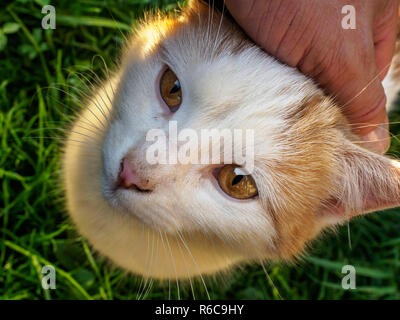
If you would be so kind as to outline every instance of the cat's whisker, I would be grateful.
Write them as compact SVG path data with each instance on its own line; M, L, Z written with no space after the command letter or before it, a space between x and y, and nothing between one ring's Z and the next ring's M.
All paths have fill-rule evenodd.
M212 0L212 7L210 6L211 7L211 11L210 26L210 35L209 40L211 40L211 32L213 28L213 24L214 12L215 11L214 6L215 3L213 2L216 0Z
M61 108L56 108L56 112L60 115L62 120L60 121L44 121L48 124L56 124L64 127L67 126L75 121L78 113L79 111L74 110L73 108L69 107L63 103L59 100L54 98L51 99L57 104L61 105ZM65 112L69 111L73 113L72 114L68 114Z
M89 109L89 111L97 120L103 128L105 131L106 129L106 128L104 124L91 109L92 108L87 108L88 111ZM59 88L53 87L55 89L60 91L74 99L78 99L77 98L68 92L67 92L64 90ZM88 120L87 117L86 119ZM75 87L74 89L76 89Z
M80 95L84 97L94 104L99 111L108 123L109 125L111 124L110 121L103 108L101 102L103 102L103 105L107 106L107 104L104 100L102 96L103 95L96 95L90 96L85 92L81 89L74 87L73 87L69 85L65 85L65 86L73 88L73 89L78 91ZM98 96L100 96L100 99L103 101L99 101ZM91 90L95 90L94 86ZM105 88L104 90L103 88L103 92L106 92ZM89 90L91 89L89 88L88 88Z
M389 131L388 132L391 138L395 139L396 141L400 142L400 138L399 140L398 135L395 135Z
M140 291L138 291L137 298L135 299L139 300L143 300L144 293L146 292L149 281L149 277L148 276L144 276L143 275L142 280L144 279L144 281L141 281L140 286Z
M88 128L88 127L81 126L79 125L75 125L76 128L80 128L81 129L86 130L96 135L97 136L98 136L98 132L93 131L93 130Z
M198 266L198 265L192 254L190 249L186 243L184 239L182 234L178 231L177 233L180 238L181 238L182 242L190 256L196 268L199 273L199 275L205 289L208 299L209 300L211 300L210 297L206 284Z
M108 100L111 107L112 107L114 103L113 102L110 96L106 87L105 86L105 82L101 80L100 85ZM103 57L99 56L102 60L105 67L107 73L107 77L110 79L112 79L112 77L107 66L105 61ZM115 97L115 92L112 86L112 81L109 81L108 83L112 92L113 97ZM106 107L108 111L109 115L112 115L111 109L109 108L107 104L105 104ZM100 79L99 76L95 73L94 74L98 80L99 83Z
M210 37L210 32L211 12L210 13L211 9L211 7L209 4L208 9L207 26L206 36L207 38L207 43L209 43Z
M384 138L376 138L376 139L360 140L352 140L352 142L357 144L368 143L379 142L386 141L386 139Z
M56 140L64 142L68 142L69 141L73 142L87 146L89 146L92 148L96 148L100 150L102 150L103 149L96 145L87 141L83 141L71 139L68 139L59 137L41 136L25 136L21 138L24 139L39 139L37 140L43 139L47 139Z
M56 130L59 131L63 133L67 133L68 132L66 128L54 127L43 127L39 128L36 128L29 131L33 133L36 132L52 130Z
M146 291L143 296L142 299L143 300L145 299L148 294L149 294L152 288L154 283L154 279L152 278L150 278L149 284Z
M85 137L90 139L91 141L92 142L97 145L98 143L102 143L96 139L96 138L80 132L72 130L69 130L69 132L77 134ZM60 131L64 133L65 133L66 129L60 128L53 128L47 127L49 128L45 128L35 129L31 131L33 132L37 131L41 131L46 130L44 131L51 130L55 130Z
M66 135L66 129L54 127L46 127L48 128L44 128L36 129L32 130L32 133L36 132L47 131L53 130L62 132L62 136L55 136L51 137L47 136L37 136L39 137L31 136L26 136L23 138L32 138L39 139L43 137L43 138L48 139L65 141L65 142L69 140L68 138L63 135ZM94 146L101 149L101 142L99 141L94 137L92 137L83 133L71 130L68 132L70 132L84 136L90 139L90 141L84 140L86 141L79 141L82 145L83 143L86 145ZM70 141L74 142L78 142L77 140L71 139Z
M96 85L101 88L103 93L107 96L107 98L109 101L110 105L114 105L113 104L105 87L104 88L104 83L98 78L97 74L93 72L93 73L98 79L99 80L94 79L95 82L96 80ZM83 73L79 72L74 72L84 78L86 81L90 83L90 88L84 81L83 83L88 90L91 91L95 91L96 89L95 84L94 86L91 82ZM102 95L100 95L100 97L109 114L112 114L110 109L109 109L108 105L104 100ZM100 111L106 119L110 125L110 121L103 108L102 107ZM80 90L85 97L91 99L88 95L81 90L77 88L75 89ZM98 100L96 95L96 102L100 105L101 105L99 100Z
M275 290L280 300L283 300L282 296L280 295L279 291L272 280L267 271L265 267L264 263L262 259L259 260L263 270L266 276L267 280L272 286Z
M217 52L216 51L219 39L218 40L219 36L219 35L221 28L224 16L225 3L224 5L223 3L222 9L221 16L218 28L216 35L213 49L213 53Z
M168 300L171 300L171 280L169 276L168 281Z
M97 103L95 104L97 108L103 116L107 122L110 127L111 123L111 122L109 118L105 112L102 106L101 105L100 101L96 98ZM100 97L100 98L105 106L107 105L104 100L101 94Z
M199 2L196 1L197 8L198 18L199 24L199 28L200 30L201 22L201 17L200 13Z
M352 126L356 126L356 127L361 129L363 128L374 127L378 126L382 124L389 125L400 124L400 122L398 121L388 121L390 122L376 123L372 123L368 124L364 123L350 123L347 125Z
M361 89L355 96L342 105L341 104L341 108L344 108L351 103L356 99L363 93L364 93L367 88L378 78L379 78L381 74L382 74L390 67L391 63L391 62L389 63L379 71L378 72L366 85L366 86ZM337 96L338 95L333 95L334 100Z
M153 269L154 263L153 264L154 252L154 247L155 237L155 233L152 229L153 238L152 236L151 256L149 269L149 273L151 273ZM147 290L146 291L143 297L143 298L148 295L153 284L154 280L153 278L150 278L150 283Z
M82 123L87 125L98 131L101 135L104 133L100 128L93 123L87 118L82 115L81 114L82 121L81 121ZM64 106L67 110L71 111L76 114L77 112L70 107L65 104L57 99L55 99L56 102ZM81 126L79 127L84 128L87 130L89 130L86 128ZM72 122L74 120L69 120L69 122ZM86 120L90 122L83 121ZM64 122L59 122L62 123L66 123ZM65 116L64 113L63 116ZM59 88L54 88L57 89ZM51 122L46 122L49 123ZM71 117L73 117L72 115Z
M104 133L99 127L91 125L92 124L85 122L87 121L82 121L82 123L87 125L92 128L98 131L97 134L103 135ZM80 126L77 125L77 127L83 128L90 131L94 133L94 132L86 127ZM87 118L84 119L88 120Z
M144 300L148 295L150 293L154 283L154 279L152 278L151 277L148 285L147 288L142 297L142 300Z
M71 115L67 115L70 117L76 117L76 114L80 112L83 108L83 105L76 101L73 101L73 103L76 107L74 108L64 103L60 100L53 97L51 97L51 100L56 102L56 103L61 105L66 109L72 113ZM54 86L49 86L45 87L42 87L42 89L53 89L63 93L67 95L72 99L77 99L70 93L69 93L62 89ZM62 116L66 116L66 115L61 112L57 109L55 110L60 113ZM57 84L58 83L54 84L57 85Z
M71 148L79 148L81 153L81 155L85 157L85 159L92 159L96 160L98 157L98 155L96 156L92 154L89 152L88 151L87 145L85 145L77 143L78 144L70 144ZM101 150L97 150L101 152L103 151Z
M84 79L89 83L91 87L95 87L96 85L100 86L100 85L95 78L94 80L94 74L97 74L90 68L85 66L81 66L75 65L75 67L77 67L85 69L86 72L90 72L90 75L86 73L87 74L83 74L82 72L76 70L72 70L72 68L66 69L69 74L69 76L76 75L83 78ZM85 86L85 87L89 89L89 86L85 83L87 82L82 81L82 82Z
M139 296L139 292L140 294L141 290L144 280L144 276L141 276L141 280L140 281L138 290L136 294L136 300L140 300L138 298ZM144 237L145 228L143 223L142 228L142 234Z
M399 140L398 135L393 135L395 134L391 133L389 129L383 128L381 129L387 131L390 137L396 139L398 141L400 141L400 138ZM359 129L373 126L374 127L375 127L380 124L373 124L361 126L357 126L357 124L355 124L357 127ZM388 122L383 124L389 124L387 125L394 124L399 124L400 122ZM385 140L385 138L382 139ZM377 139L376 141L378 141Z
M170 271L169 256L168 256L164 240L162 231L159 229L158 231L161 238L161 239L163 245L164 251L164 255L166 259L168 259L167 265L168 271L168 300L171 300L171 282Z
M350 233L350 221L347 221L347 231L348 241L349 249L352 250L351 234Z
M177 289L178 300L180 300L180 295L179 282L178 278L177 273L175 262L173 255L166 232L164 232L165 237L168 248L171 256L172 264L173 269L174 269L176 281Z
M156 244L156 252L155 256L158 257L159 257L160 240L160 238L158 234L156 234L157 241ZM156 232L154 231L153 231L154 233Z
M153 235L152 239L151 252L150 257L148 262L147 271L148 269L150 274L152 269L153 264L152 263L153 259L154 245L154 240L155 234L153 230L148 229L148 243L150 248L150 236L149 233L151 232ZM152 285L153 279L148 276L145 281L143 288L143 291L140 298L138 299L144 299L145 297L148 293ZM150 252L150 249L149 250L146 252ZM147 289L146 287L147 285Z
M93 70L89 68L89 70L93 75L96 79L91 78L96 82L97 86L101 87L103 92L104 92L111 106L113 105L112 99L111 99L105 86L105 82L101 80L97 74ZM112 77L110 73L106 63L103 57L102 56L97 54L93 57L92 62L92 66L93 64L95 57L99 57L102 61L106 71L108 79L112 79ZM113 98L115 95L115 93L112 87L112 80L108 82L113 93ZM110 109L107 104L108 103L104 103L105 107L107 108L108 112L110 115L112 114ZM92 83L91 85L93 87L94 87Z
M79 98L71 94L73 93L68 92L61 88L60 88L61 86L69 88L74 89L72 90L77 90L77 88L71 85L70 85L63 83L54 83L54 86L45 86L41 88L46 89L53 89L59 91L64 94L71 98L76 105L79 109L79 110L75 110L60 101L61 100L55 99L56 102L61 104L67 108L71 111L75 113L80 111L81 110L85 107L80 100L77 99ZM58 85L60 86L60 87L55 86Z
M186 258L185 260L184 256L180 243L178 242L183 240L177 239L178 240L177 243L182 259L186 270L187 274L191 289L192 295L194 300L196 300L193 286L192 281L190 276L188 267L186 263Z
M146 284L147 286L148 278L148 277L142 277L142 281L144 278L143 288L141 288L142 283L143 281L141 282L140 286L138 293L137 300L141 300L140 298L145 290ZM150 251L150 229L147 229L147 251L145 252L149 253ZM148 254L146 254L146 258L145 265L148 267L149 262L150 258ZM140 289L141 289L143 290L140 291Z

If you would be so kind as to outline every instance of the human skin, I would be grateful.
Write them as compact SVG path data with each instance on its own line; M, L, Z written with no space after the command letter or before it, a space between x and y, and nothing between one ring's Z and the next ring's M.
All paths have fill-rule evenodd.
M384 153L390 145L385 93L381 82L386 75L394 52L397 29L397 21L399 0L229 0L225 0L225 4L233 17L251 39L266 51L284 63L297 68L305 74L315 79L327 93L332 95L338 103L366 147L377 152ZM356 14L356 29L342 29L342 20L345 15L340 11L345 4L354 6Z

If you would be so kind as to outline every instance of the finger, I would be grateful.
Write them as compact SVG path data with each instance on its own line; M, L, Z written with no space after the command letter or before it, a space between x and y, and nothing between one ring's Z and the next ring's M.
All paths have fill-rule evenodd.
M386 97L378 74L377 73L376 78L366 90L348 106L345 112L350 122L353 124L354 132L358 134L364 142L364 147L379 153L385 153L389 147L390 143L389 133L388 118L386 110Z
M254 17L254 6L257 4L257 0L250 0L246 1L238 0L225 0L225 4L231 14L237 21L242 27L250 28L255 24L247 23L245 22L251 22L246 20L250 19L253 15ZM258 9L256 12L260 12Z
M384 10L385 13L375 21L374 26L373 39L375 48L375 52L376 64L381 80L383 80L387 73L394 53L397 34L398 28L397 29L398 17L398 1L390 1L387 6Z
M386 96L375 63L376 60L373 40L362 40L362 34L347 34L346 36L352 38L342 38L347 43L343 50L334 51L333 57L323 60L326 64L322 71L315 75L316 80L330 93L334 95L336 100L342 109L357 134L364 135L372 131L386 119ZM318 61L317 51L314 56L310 56L309 60L314 61Z
M372 131L383 122L384 122L387 116L386 109L386 96L380 79L378 75L376 75L373 80L358 92L354 91L355 96L353 100L347 104L343 105L345 114L354 126L354 131L360 135L364 135ZM360 75L361 78L364 75Z
M225 0L225 3L230 13L248 36L265 51L284 63L294 67L301 58L301 54L305 51L306 44L311 42L310 32L305 29L310 28L309 22L314 17L309 14L316 5L311 4L304 5L307 0L273 0L269 1L253 0L246 1L240 0Z
M333 61L328 69L317 75L317 81L323 85L330 93L335 95L335 98L352 126L353 131L360 136L363 140L368 141L367 147L375 151L386 149L389 144L389 134L387 128L386 97L375 63L374 47L371 40L369 49L364 49L361 55L358 49L359 45L343 56Z
M387 151L390 145L389 131L388 118L386 117L385 121L375 129L367 134L360 137L363 141L363 146L370 150L374 151L378 153L383 154Z
M389 70L395 47L395 36L390 36L390 37L375 43L376 66L379 74L379 79L383 80L387 74Z

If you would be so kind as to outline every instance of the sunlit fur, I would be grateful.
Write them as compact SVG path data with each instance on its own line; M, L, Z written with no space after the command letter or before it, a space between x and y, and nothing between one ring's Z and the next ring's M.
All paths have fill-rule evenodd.
M350 128L340 110L313 82L294 69L281 64L250 42L233 23L202 3L194 1L177 16L154 15L145 21L127 43L117 71L94 94L72 126L64 153L64 175L68 212L80 231L94 248L121 267L138 274L158 278L185 278L221 271L239 263L271 259L289 259L303 252L308 242L317 236L322 229L342 223L354 215L398 205L399 180L395 163L390 159L370 152L357 145L358 138L350 134ZM259 196L253 200L238 201L227 196L220 190L213 174L215 165L149 165L144 158L149 143L144 140L148 130L158 128L168 131L168 120L178 120L178 128L191 128L197 130L205 128L255 129L255 168L252 175L258 187ZM167 64L177 74L182 87L183 102L176 113L167 115L158 96L158 76ZM121 160L126 155L141 176L147 179L153 190L149 193L141 193L130 190L114 190Z

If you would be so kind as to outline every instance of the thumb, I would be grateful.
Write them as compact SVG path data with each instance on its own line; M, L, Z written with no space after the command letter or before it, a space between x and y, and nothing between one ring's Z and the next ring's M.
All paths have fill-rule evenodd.
M335 60L331 63L320 73L316 76L316 80L330 93L334 95L336 100L350 123L352 131L360 137L363 142L363 146L375 152L384 153L388 148L390 143L388 127L388 121L386 109L386 97L380 76L382 72L377 70L375 49L373 39L367 40L363 39L363 35L360 30L360 33L343 34L343 41L347 45L340 51L342 55L337 55Z

